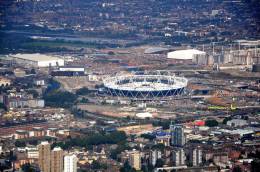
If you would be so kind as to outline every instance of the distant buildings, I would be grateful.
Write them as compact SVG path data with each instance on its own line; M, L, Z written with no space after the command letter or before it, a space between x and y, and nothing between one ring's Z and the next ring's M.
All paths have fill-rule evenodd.
M34 108L39 107L37 108L42 108L46 105L45 104L43 99L26 99L14 98L10 98L6 104L6 107L14 109L17 108L23 108L27 107Z
M233 119L229 121L227 121L227 125L228 125L232 127L236 127L248 125L247 121L246 120L238 119Z
M154 166L156 165L157 160L162 158L162 152L160 150L154 149L156 150L151 150L150 152L149 159L149 163Z
M184 129L182 125L172 125L170 126L171 134L171 144L174 146L181 147L185 145L186 141L185 135L184 133Z
M187 50L179 50L171 52L170 51L167 55L167 58L171 59L182 60L190 60L192 61L195 57L200 56L205 56L206 54L206 52L201 51L194 49L189 49Z
M139 151L133 150L134 151L129 151L128 154L129 157L128 160L131 167L137 169L135 170L140 170L141 168L141 155Z
M0 86L9 86L11 84L11 80L7 78L3 77L0 77Z
M15 68L13 72L15 76L15 77L20 78L27 76L26 75L26 71L20 68L16 68L16 70Z
M221 166L225 166L225 163L226 165L229 159L228 158L228 154L224 152L219 152L221 153L215 153L213 156L213 161L216 165Z
M27 150L27 158L32 159L38 159L39 157L39 152L37 147L28 147Z
M2 100L4 105L9 109L12 108L12 109L23 108L41 108L45 106L45 103L43 99L38 98L34 98L32 94L29 94L25 92L12 92L8 93L2 94L3 100Z
M14 136L14 139L22 139L37 138L41 138L46 136L49 137L66 137L70 135L70 130L54 128L50 128L46 129L42 127L33 127L30 129L21 129L15 130L13 134L11 132L10 134Z
M192 166L200 166L198 165L202 164L202 150L200 148L196 148L191 150L191 155L190 159L192 164Z
M175 147L172 153L172 158L174 166L182 166L186 164L186 156L183 148L182 148L186 143L186 137L185 137L183 125L177 124L175 125L170 125L171 139L171 145Z
M155 143L158 144L162 144L166 146L170 146L171 140L171 136L170 135L167 135L163 136L156 136Z
M0 155L3 151L3 147L4 146L0 145Z
M77 159L76 155L65 155L64 160L64 172L77 172L77 163L78 159Z
M66 67L60 67L59 70L53 70L51 73L52 76L68 76L66 77L72 76L70 77L75 76L84 76L85 74L85 69L84 67L68 66Z
M178 149L173 150L173 156L172 154L173 158L173 162L174 166L180 166L185 165L186 160L186 156L184 150L185 149L180 148L176 148Z
M40 54L16 54L14 55L9 55L8 57L15 61L16 61L16 63L22 64L26 66L41 67L58 66L64 66L64 60L60 58L52 56Z
M51 149L50 144L46 141L44 142L43 142L39 145L38 146L39 155L38 164L41 171L46 172L50 172L51 160L51 151L50 153Z
M64 156L64 152L63 151L60 147L55 147L52 151L49 143L45 141L38 145L38 150L39 154L38 159L38 164L41 171L46 172L77 172L77 162L78 160L75 154L69 154Z
M171 52L168 53L167 56L168 59L172 59L176 61L176 62L179 61L194 63L200 65L207 65L212 62L209 61L211 60L210 58L206 53L206 52L194 49L189 49L185 50L179 50Z
M51 172L63 172L63 150L59 147L55 147L51 152Z

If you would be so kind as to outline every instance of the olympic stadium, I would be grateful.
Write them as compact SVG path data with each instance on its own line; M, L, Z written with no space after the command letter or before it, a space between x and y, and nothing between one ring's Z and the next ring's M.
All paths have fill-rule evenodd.
M125 97L140 98L147 98L166 97L182 95L183 94L186 87L187 87L188 81L186 78L182 77L178 77L174 75L164 74L151 74L147 73L149 74L122 74L112 77L108 77L103 80L103 82L105 89L107 93L113 96Z

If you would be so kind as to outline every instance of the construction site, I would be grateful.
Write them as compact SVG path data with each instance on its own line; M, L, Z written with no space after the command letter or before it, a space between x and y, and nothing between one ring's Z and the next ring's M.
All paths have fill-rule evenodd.
M259 49L245 48L250 43L240 42L239 46L235 47L231 50L224 51L219 45L214 45L213 54L207 46L203 48L211 53L199 54L192 55L188 54L189 58L187 58L182 54L183 59L178 59L174 57L168 58L167 51L154 52L150 53L151 47L142 47L124 50L125 49L111 50L103 50L100 53L85 55L85 57L74 60L70 65L78 66L83 64L85 69L85 76L76 76L72 77L60 76L56 76L55 79L60 82L63 89L73 92L80 88L85 87L92 91L92 94L83 96L89 102L78 104L78 108L94 114L112 117L125 117L129 116L138 118L135 114L142 113L151 113L153 118L157 118L172 119L181 116L193 117L197 115L202 116L210 116L213 111L223 112L223 114L237 110L260 108L259 101L260 97L259 92L259 72L252 71L252 67L259 64ZM151 99L147 98L141 98L137 96L125 96L128 94L109 94L105 91L104 82L109 78L116 77L119 73L131 76L135 73L142 73L146 71L152 71L174 75L181 77L187 78L187 85L184 90L184 94L176 96L155 96ZM147 84L143 83L138 86L147 89ZM208 58L207 63L200 63L205 57ZM213 58L213 61L208 59Z

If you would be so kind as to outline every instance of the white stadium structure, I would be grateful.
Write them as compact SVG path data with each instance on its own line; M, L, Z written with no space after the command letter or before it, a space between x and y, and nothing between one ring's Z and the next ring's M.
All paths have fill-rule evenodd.
M171 52L170 51L167 55L167 58L171 59L180 60L196 60L194 59L198 56L205 56L206 54L206 52L194 49L189 49L187 50L179 50Z
M35 53L37 54L19 54L9 55L9 59L10 58L20 64L28 65L36 67L41 67L58 66L64 66L64 60L60 58L53 56L41 54Z
M142 98L150 98L172 96L182 95L188 83L187 79L183 77L178 77L174 75L156 74L123 74L125 75L120 75L112 77L108 77L103 80L104 86L108 94L115 96L123 97Z

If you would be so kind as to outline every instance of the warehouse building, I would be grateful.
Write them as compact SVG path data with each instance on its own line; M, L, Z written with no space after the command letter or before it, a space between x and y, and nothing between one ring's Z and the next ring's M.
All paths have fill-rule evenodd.
M213 63L209 56L206 53L206 52L194 49L188 49L186 50L178 50L171 52L168 53L167 56L168 59L171 59L177 62L185 62L194 63L200 65L207 65Z
M65 67L61 67L57 70L53 70L51 73L52 76L65 76L69 77L76 76L84 76L85 74L85 68L83 67L76 66L78 67L72 66L67 66Z
M9 58L15 61L16 63L26 65L37 67L41 67L58 66L64 66L64 60L60 58L53 56L41 54L35 53L37 54L19 54L9 55Z

